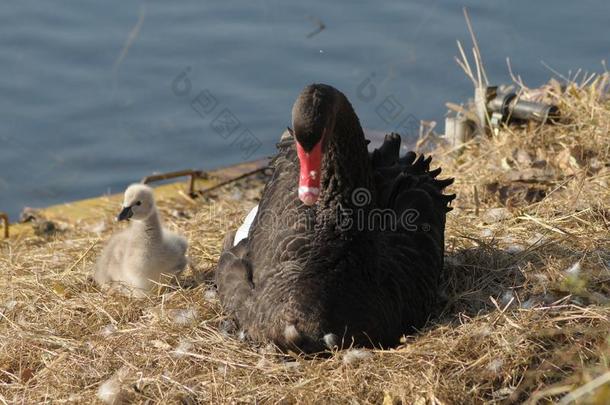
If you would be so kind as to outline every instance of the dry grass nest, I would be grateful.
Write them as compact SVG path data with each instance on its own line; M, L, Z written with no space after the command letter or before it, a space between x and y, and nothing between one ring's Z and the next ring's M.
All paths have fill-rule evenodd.
M94 401L152 403L371 403L396 404L542 403L553 402L610 403L610 246L609 242L610 104L606 97L607 75L600 75L585 84L551 85L524 94L545 98L559 105L564 118L559 125L502 128L496 136L470 142L461 152L439 145L432 152L436 163L442 165L445 174L457 178L452 190L458 194L446 227L446 267L438 310L425 328L393 350L343 350L327 358L311 359L278 353L273 346L258 346L248 341L222 313L211 278L225 231L236 228L258 197L264 179L252 178L220 189L217 194L191 201L180 196L159 202L166 225L187 235L191 265L178 287L169 284L147 300L103 295L89 279L92 266L104 242L117 227L113 205L95 221L74 224L69 221L54 236L35 236L0 242L0 401L7 403L90 403Z

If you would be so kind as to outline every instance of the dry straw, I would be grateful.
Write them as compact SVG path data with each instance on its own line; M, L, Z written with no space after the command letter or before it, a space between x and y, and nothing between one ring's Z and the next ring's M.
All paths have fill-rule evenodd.
M236 227L259 196L262 179L251 179L218 190L218 195L190 202L182 197L158 202L168 226L186 234L190 241L191 270L180 281L182 287L163 287L156 296L140 300L104 295L87 279L104 240L120 226L112 221L114 206L89 223L68 223L66 230L49 237L24 237L0 243L0 401L6 403L90 403L94 401L152 403L376 403L393 404L546 403L556 400L609 403L610 297L609 189L610 173L610 105L607 99L608 74L561 86L554 81L540 90L523 89L523 96L557 102L565 118L561 125L502 128L497 136L470 143L459 153L440 146L431 152L446 174L457 178L453 190L459 195L448 218L446 241L446 269L438 310L425 329L395 349L333 354L330 358L307 360L294 355L281 355L271 346L258 346L248 341L222 313L210 279L225 231Z

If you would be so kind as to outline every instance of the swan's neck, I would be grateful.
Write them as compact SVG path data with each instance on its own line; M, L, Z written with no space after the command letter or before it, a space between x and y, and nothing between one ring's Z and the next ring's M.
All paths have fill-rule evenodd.
M133 226L137 227L138 231L144 234L144 240L149 243L159 241L162 237L162 229L160 219L156 209L145 219L141 221L135 221Z
M362 208L361 200L355 200L356 195L369 199L367 206L374 204L375 193L374 186L364 134L357 116L348 100L342 95L341 105L336 116L334 131L326 149L323 159L321 190L319 205L319 212L324 211L329 212L337 210L341 207L346 208Z

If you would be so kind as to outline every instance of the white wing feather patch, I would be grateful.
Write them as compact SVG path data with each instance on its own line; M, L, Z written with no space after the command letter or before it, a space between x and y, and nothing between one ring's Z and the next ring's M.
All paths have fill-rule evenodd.
M248 214L245 219L242 225L238 229L235 235L234 240L234 247L242 240L248 237L249 231L250 228L258 211L258 205L256 205Z

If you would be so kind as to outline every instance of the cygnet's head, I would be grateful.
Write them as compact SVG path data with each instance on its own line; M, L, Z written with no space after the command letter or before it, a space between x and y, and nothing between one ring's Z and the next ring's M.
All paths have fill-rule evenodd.
M156 210L153 191L150 187L142 184L133 184L126 189L124 196L123 206L122 210L118 216L119 221L131 219L138 220L143 220L149 217Z

